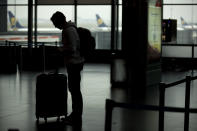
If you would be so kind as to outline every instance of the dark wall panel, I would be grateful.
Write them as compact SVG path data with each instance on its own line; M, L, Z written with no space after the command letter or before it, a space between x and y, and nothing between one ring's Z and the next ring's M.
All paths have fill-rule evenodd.
M0 32L7 32L7 6L0 6L0 17L1 15L0 22ZM7 0L1 0L0 3L1 4L7 4Z

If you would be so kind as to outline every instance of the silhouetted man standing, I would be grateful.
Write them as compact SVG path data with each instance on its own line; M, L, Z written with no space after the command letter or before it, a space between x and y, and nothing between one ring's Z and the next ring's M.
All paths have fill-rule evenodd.
M77 122L82 120L83 105L83 101L81 92L80 87L81 75L80 73L83 68L84 60L84 59L80 54L80 41L79 36L77 32L76 26L71 21L67 22L65 17L64 14L58 11L52 15L51 20L56 28L62 30L62 42L63 46L60 50L64 56L65 65L67 69L68 77L68 87L71 94L72 100L72 112L66 119L65 117L65 121L71 122L73 125L73 122Z

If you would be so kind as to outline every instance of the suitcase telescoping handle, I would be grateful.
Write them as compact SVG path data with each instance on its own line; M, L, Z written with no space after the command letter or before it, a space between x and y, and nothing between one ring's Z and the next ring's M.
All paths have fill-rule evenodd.
M45 73L45 69L46 63L45 65L46 59L45 54L46 56L45 51L45 46L43 42L42 46L43 54L43 73Z
M47 74L58 74L59 72L58 68L56 68L54 72L52 71Z
M43 57L43 73L46 73L46 49L44 43L42 43ZM59 68L60 67L56 66L54 72L48 72L51 73L55 73L55 74L59 73Z

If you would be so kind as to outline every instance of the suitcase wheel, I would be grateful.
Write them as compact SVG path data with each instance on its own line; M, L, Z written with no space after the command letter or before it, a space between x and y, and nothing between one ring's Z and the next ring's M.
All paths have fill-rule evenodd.
M47 123L47 117L44 117L45 123Z
M57 117L57 122L61 121L60 120L60 116Z
M36 122L37 126L39 123L39 119L37 119Z
M36 120L37 118L36 123L37 124L39 124L39 117L40 116L36 115Z

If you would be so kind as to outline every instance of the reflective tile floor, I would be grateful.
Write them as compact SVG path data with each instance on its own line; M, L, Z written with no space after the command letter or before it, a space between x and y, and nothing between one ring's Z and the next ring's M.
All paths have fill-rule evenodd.
M45 122L41 118L39 124L36 124L35 109L35 94L36 76L43 72L34 72L22 71L24 72L13 74L0 74L0 131L6 131L9 129L18 129L21 131L73 131L74 128L62 122L56 122L56 118L49 118L47 124L43 123ZM111 98L117 101L122 102L127 101L127 91L123 88L110 88L110 65L106 64L88 64L84 66L84 70L82 73L82 90L84 101L84 109L82 126L81 131L104 131L105 119L105 101L107 98ZM150 111L143 111L131 110L119 108L114 108L113 112L112 125L112 131L158 131L158 112ZM184 107L184 100L185 84L180 84L180 85L170 88L166 90L166 106ZM184 119L184 114L180 113L168 113L168 111L165 115L165 131L183 131ZM186 75L192 75L191 71L185 71L183 72L166 72L162 73L162 81L168 83L185 78ZM147 87L145 104L158 105L158 97L159 95L157 86ZM191 85L191 102L190 106L197 109L197 84L194 80ZM197 114L190 114L190 131L197 131ZM69 94L68 99L68 112L71 112L71 99ZM197 75L197 74L194 70L193 75ZM64 72L64 69L61 69L61 72Z

